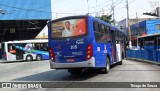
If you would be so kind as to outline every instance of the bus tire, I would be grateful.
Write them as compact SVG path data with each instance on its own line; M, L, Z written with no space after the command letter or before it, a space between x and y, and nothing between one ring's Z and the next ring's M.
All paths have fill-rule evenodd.
M32 55L27 55L26 57L26 61L33 61L33 59Z
M26 57L26 61L33 61L33 59L32 55L27 55Z
M38 61L42 60L42 56L41 55L37 55L36 57L36 61Z
M121 61L117 63L119 64L117 65L122 65L122 61Z
M109 72L110 68L110 62L109 57L106 57L106 67L104 68L104 72L105 74Z

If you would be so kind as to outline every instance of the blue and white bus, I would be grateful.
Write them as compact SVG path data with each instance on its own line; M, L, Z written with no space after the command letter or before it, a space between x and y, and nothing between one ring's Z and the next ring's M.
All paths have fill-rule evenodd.
M135 60L146 61L151 62L159 64L160 62L160 34L151 34L153 35L138 36L137 39L137 48L131 50L127 50L126 53L126 57L130 59L135 59L133 60L137 59Z
M13 41L3 42L2 45L2 59L4 60L11 61L24 60L29 61L36 60L40 60L49 59L48 44L48 39L36 39L34 40L29 40Z
M125 38L126 40L124 33L118 30L118 29L103 21L88 15L83 15L85 16L76 16L66 17L54 20L48 23L49 34L49 47L50 61L50 65L51 69L68 69L68 70L71 74L80 73L81 73L83 69L92 68L98 68L102 69L105 73L109 72L110 66L116 63L122 64L122 59L124 58L125 54Z

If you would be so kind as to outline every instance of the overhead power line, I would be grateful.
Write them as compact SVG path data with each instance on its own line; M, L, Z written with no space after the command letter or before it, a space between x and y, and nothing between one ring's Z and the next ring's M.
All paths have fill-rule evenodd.
M109 6L113 3L109 2L111 3L107 2L103 2L105 3L98 4L94 6L89 7L89 9L95 9L99 7L104 7ZM71 12L83 10L88 10L88 8L83 8L79 9L69 10ZM108 4L106 6L106 3L110 3Z
M115 8L113 0L112 1L112 5L111 6L113 13L113 23L115 27L115 15L114 8Z
M126 5L123 6L115 10L115 12L119 12L127 7L126 6ZM132 4L135 0L131 0L133 1L128 2L128 5Z
M52 13L65 14L81 14L79 13L69 13L59 12L55 12L43 11L37 9L47 6L48 5L45 5L36 9L28 9L20 8L13 6L2 4L0 4L2 6L8 7L12 8L26 11L39 12L48 13Z
M116 4L114 5L116 6L123 2L123 0L122 0Z
M36 8L36 9L24 9L24 8L19 8L20 7L10 6L10 5L0 4L1 6L10 7L10 8L19 9L19 10L24 10L24 11L32 11L32 12L55 13L55 14L82 14L82 13L69 13L69 12L50 12L50 11L43 11L43 10L39 10L40 8L47 7L49 4L46 4L47 5L41 6L42 7ZM102 3L98 5L96 4L96 6L93 6L93 7L89 7L89 9L95 9L96 8L96 12L92 12L88 14L93 14L93 13L102 12L101 10L100 11L97 11L97 7L104 7L104 6L109 6L112 5L112 3L110 3L106 5L106 3L108 3L107 1L106 3ZM116 6L119 5L120 3L122 3L123 0L121 0L122 1L118 0L113 3L116 3ZM85 9L88 9L88 8L83 8L83 9L76 9L76 10L72 10L73 11L85 10ZM135 1L135 0L132 0L131 2L129 2L129 4ZM57 3L61 1L58 1L54 3ZM109 8L109 10L112 10L112 8L111 9ZM116 3L117 2L120 1L119 3ZM125 8L124 6L123 8ZM62 1L62 0L61 0ZM88 0L87 1L88 1ZM108 10L107 11L108 11Z

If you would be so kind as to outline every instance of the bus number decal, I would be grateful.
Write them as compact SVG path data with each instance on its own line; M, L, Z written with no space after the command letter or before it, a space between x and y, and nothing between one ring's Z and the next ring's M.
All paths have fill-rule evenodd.
M72 45L71 44L70 49L77 49L77 45Z

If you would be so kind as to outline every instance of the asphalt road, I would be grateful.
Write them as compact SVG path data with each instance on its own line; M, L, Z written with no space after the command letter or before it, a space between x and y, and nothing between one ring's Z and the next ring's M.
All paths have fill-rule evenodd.
M123 63L123 65L117 65L113 66L108 74L101 74L98 72L91 73L87 72L77 75L72 75L65 70L56 70L50 69L49 65L49 61L42 61L24 62L6 63L0 63L0 82L13 81L13 82L18 81L72 81L91 82L160 82L160 66L154 65L156 64L151 64L147 63L134 61L128 60L124 60ZM144 91L150 91L145 89ZM156 89L156 91L160 91L158 90ZM124 90L125 89L121 90L124 91Z

